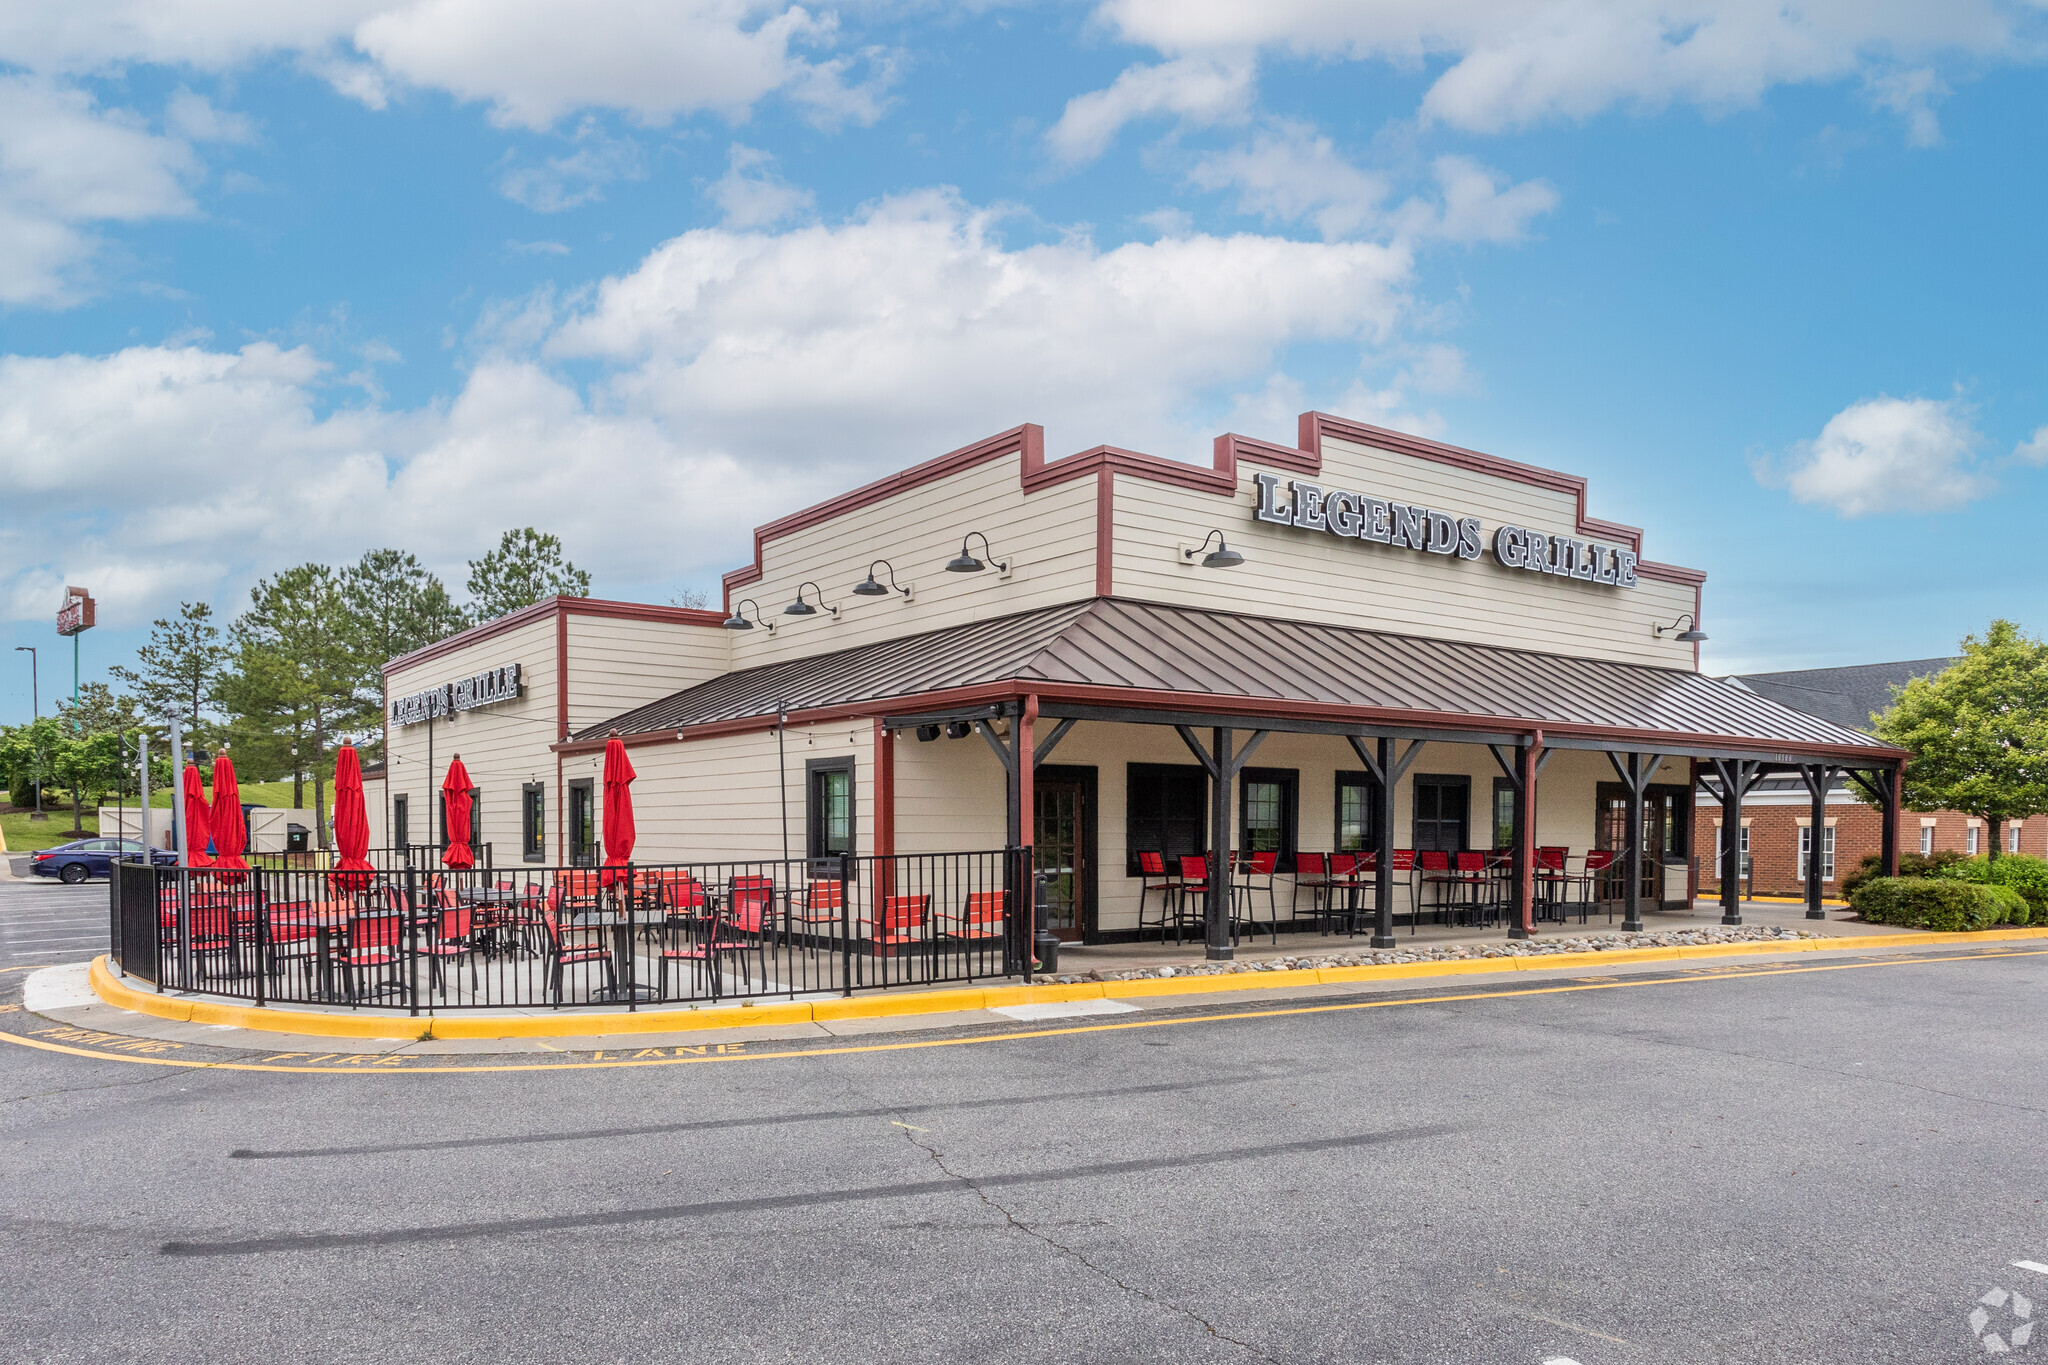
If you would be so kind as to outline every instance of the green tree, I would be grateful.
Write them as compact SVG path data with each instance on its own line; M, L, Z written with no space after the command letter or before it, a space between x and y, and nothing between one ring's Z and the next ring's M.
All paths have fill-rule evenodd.
M60 752L73 742L68 728L59 718L45 716L25 724L0 728L0 772L6 773L10 789L17 789L26 783L44 790L56 774Z
M1991 858L1999 857L2003 822L2048 811L2048 645L2025 635L2010 621L1994 620L1983 638L1972 635L1962 640L1962 656L1946 670L1895 689L1893 706L1872 719L1877 737L1913 754L1902 774L1902 803L1911 810L1955 809L1980 817L1989 825Z
M469 611L471 622L487 621L555 595L589 597L591 576L565 559L562 543L557 537L528 528L503 532L498 548L469 563L468 591L472 600Z
M155 620L149 642L137 652L138 669L115 666L108 673L128 687L145 714L155 717L181 716L189 737L196 741L211 734L211 726L202 713L214 700L215 688L232 652L213 619L211 605L204 602L183 602L176 617Z
M340 571L339 590L345 613L351 684L363 712L382 714L384 664L459 631L467 624L463 611L450 598L444 585L409 553L393 549L368 550L356 564Z
M339 576L327 565L305 564L262 580L251 591L251 608L235 621L231 634L237 650L237 682L231 690L237 705L238 728L246 729L250 718L282 719L290 725L295 801L303 801L303 776L314 778L316 824L325 847L324 778L327 766L326 746L332 735L352 730L364 721L364 710L355 686L357 668Z

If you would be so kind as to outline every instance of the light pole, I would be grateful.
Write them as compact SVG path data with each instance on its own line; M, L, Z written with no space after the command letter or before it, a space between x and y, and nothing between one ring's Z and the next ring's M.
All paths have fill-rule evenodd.
M36 647L16 646L16 652L27 652L31 653L32 673L32 717L39 720L39 669Z

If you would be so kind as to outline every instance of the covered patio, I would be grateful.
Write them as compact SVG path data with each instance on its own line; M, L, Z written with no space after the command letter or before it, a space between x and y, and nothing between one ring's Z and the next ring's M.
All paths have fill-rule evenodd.
M1093 768L1160 760L1162 743L1191 759L1207 782L1199 833L1202 950L1210 960L1229 960L1240 948L1243 871L1264 877L1266 900L1299 903L1304 840L1286 852L1293 867L1257 866L1234 795L1256 759L1285 751L1315 780L1334 773L1340 800L1328 853L1355 859L1343 894L1367 916L1370 947L1391 950L1418 931L1422 900L1408 887L1408 935L1397 935L1404 880L1434 876L1415 861L1452 837L1447 824L1427 829L1396 806L1425 752L1438 767L1462 766L1467 794L1478 772L1497 774L1495 837L1473 849L1511 940L1535 935L1559 869L1543 828L1612 856L1621 930L1640 931L1664 849L1646 847L1645 808L1680 792L1721 802L1724 827L1740 829L1742 799L1765 774L1799 773L1819 805L1835 776L1846 773L1885 810L1887 867L1896 865L1897 770L1904 753L1696 672L1102 596L730 673L584 730L556 747L567 756L594 750L614 726L633 744L660 744L858 720L874 725L871 831L876 854L992 846L1042 843L1047 776L1093 758ZM1127 883L1144 884L1138 854L1172 848L1140 849L1124 781L1093 779L1103 810L1124 810L1128 832L1084 868L1078 859L1058 872L1096 901L1146 904L1141 890L1105 886L1120 851ZM1728 876L1719 924L1742 924L1737 877ZM1042 905L1037 934L1041 962L1055 959L1059 943ZM899 796L947 818L898 823ZM1824 919L1819 881L1809 878L1806 917ZM1354 829L1343 822L1346 790L1362 803ZM1739 840L1725 839L1719 853L1729 871L1740 857ZM1454 831L1461 853L1469 842L1469 808ZM925 742L899 755L898 735Z

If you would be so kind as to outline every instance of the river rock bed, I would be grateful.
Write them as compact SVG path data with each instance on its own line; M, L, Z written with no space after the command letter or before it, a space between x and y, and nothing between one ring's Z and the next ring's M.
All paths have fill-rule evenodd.
M1716 927L1623 934L1603 934L1380 950L1330 950L1293 954L1255 961L1201 962L1058 975L1050 979L1062 984L1236 974L1259 972L1538 956L1631 949L1802 940L1824 937L1811 931L1765 926Z

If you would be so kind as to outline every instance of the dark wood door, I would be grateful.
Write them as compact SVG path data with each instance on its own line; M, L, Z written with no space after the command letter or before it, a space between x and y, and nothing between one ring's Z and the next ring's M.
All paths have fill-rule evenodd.
M1661 863L1666 859L1682 861L1687 857L1691 809L1689 795L1684 788L1655 784L1645 791L1643 809L1641 896L1654 901L1661 887ZM1600 783L1597 789L1596 847L1622 854L1598 891L1603 899L1621 899L1625 888L1626 790L1620 783Z
M1070 773L1067 769L1041 768L1034 779L1034 861L1049 930L1063 941L1086 940L1095 931L1095 855L1093 769Z

